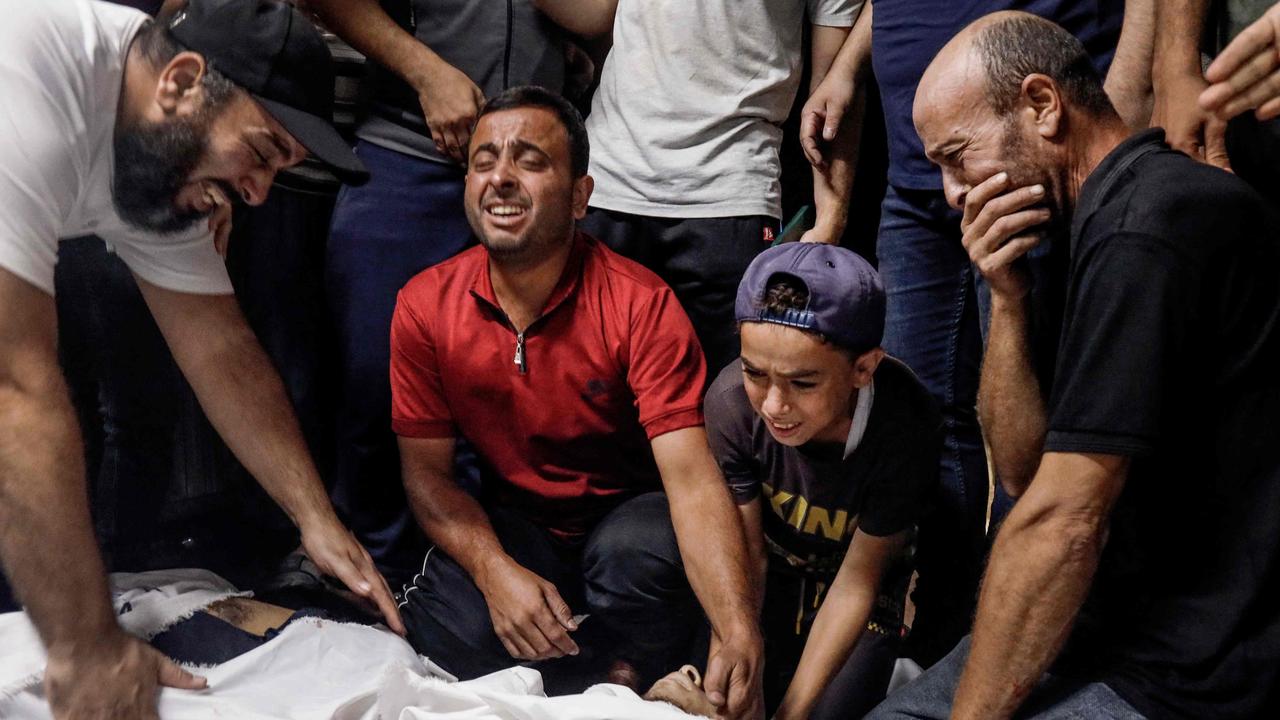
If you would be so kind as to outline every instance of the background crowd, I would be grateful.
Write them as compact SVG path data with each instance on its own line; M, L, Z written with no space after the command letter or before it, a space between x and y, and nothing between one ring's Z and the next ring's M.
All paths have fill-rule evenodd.
M778 239L842 245L871 260L883 285L883 336L841 346L859 356L879 346L892 360L872 363L883 396L919 397L918 448L896 450L916 462L894 472L929 478L910 517L883 509L883 536L905 531L896 572L886 568L872 622L889 641L881 653L929 667L942 660L971 629L984 568L996 531L1033 474L992 437L1009 425L978 413L1006 402L986 395L983 349L1002 339L1001 286L977 265L963 190L928 143L916 89L940 50L974 20L998 10L1023 10L1053 21L1080 40L1125 133L1161 126L1170 146L1203 163L1230 169L1270 203L1280 202L1280 124L1277 101L1250 89L1246 101L1221 89L1225 71L1208 63L1245 28L1278 26L1280 13L1266 2L1190 0L971 2L821 0L659 3L600 0L313 0L295 3L324 33L335 67L335 123L369 172L368 183L344 186L329 166L311 159L279 173L270 193L235 204L220 244L240 308L279 374L329 499L409 614L413 588L439 587L446 579L423 580L430 546L402 479L404 437L415 436L393 398L393 319L405 333L396 298L411 278L476 246L476 221L467 217L468 148L486 100L532 84L568 99L584 116L593 188L575 227L647 268L672 290L705 357L705 372L690 370L681 380L723 418L737 412L724 393L749 356L734 305L749 266ZM87 236L61 242L55 276L59 357L80 422L94 528L108 571L200 566L289 605L289 593L322 586L321 573L300 551L295 524L219 439L172 355L127 265L101 237ZM1053 388L1061 338L1051 331L1076 300L1051 281L1071 263L1064 246L1045 243L1026 254L1031 352L1038 386ZM483 439L460 437L443 457L459 487L480 494L496 453ZM768 617L806 637L816 618L769 610L783 586L817 608L828 588L791 579L763 599ZM738 505L760 496L759 478L732 478L724 462L733 431L710 427L712 445ZM854 696L869 709L882 697L887 675L824 710L807 697L804 714L843 716ZM422 280L401 304L452 313L443 290L425 295ZM1252 59L1248 73L1274 86L1279 57L1273 48ZM183 9L180 2L125 3L166 18ZM788 692L789 675L765 680L770 709ZM413 641L442 648L435 629ZM336 601L330 611L351 616L360 610ZM776 483L763 491L782 514ZM665 667L639 671L647 686ZM0 582L0 609L15 605ZM474 647L457 650L479 664Z

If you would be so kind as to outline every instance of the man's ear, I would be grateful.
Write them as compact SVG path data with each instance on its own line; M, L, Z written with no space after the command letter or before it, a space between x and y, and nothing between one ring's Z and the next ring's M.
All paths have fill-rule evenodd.
M1024 78L1021 87L1021 92L1024 108L1037 132L1043 139L1054 139L1063 129L1063 108L1061 90L1055 81L1047 75L1034 73Z
M165 115L185 115L202 107L204 100L204 92L201 82L208 69L203 55L189 51L183 51L174 56L159 72L155 94L155 102Z
M853 380L856 388L863 388L870 384L876 370L886 354L882 348L876 347L861 354L854 359L854 373Z
M574 181L573 192L573 215L576 220L580 220L584 218L587 211L589 200L594 188L594 179L589 175L585 175Z

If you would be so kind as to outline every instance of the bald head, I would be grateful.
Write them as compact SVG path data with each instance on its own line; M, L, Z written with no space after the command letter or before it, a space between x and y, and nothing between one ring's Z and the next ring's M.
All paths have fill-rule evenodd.
M924 96L937 96L940 90L980 90L990 110L998 116L1008 115L1017 106L1024 80L1035 73L1050 78L1073 109L1095 117L1112 116L1115 112L1103 89L1102 81L1079 40L1058 25L1032 14L1015 11L1004 11L984 16L967 26L944 46L928 67L921 81L917 95L917 110Z

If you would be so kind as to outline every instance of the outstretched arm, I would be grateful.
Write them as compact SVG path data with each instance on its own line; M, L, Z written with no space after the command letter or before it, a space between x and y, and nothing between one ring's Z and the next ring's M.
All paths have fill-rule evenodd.
M403 627L387 584L375 567L369 555L338 519L325 492L278 374L246 322L233 295L195 295L167 290L138 278L139 287L176 361L194 391L209 420L238 459L298 527L308 556L325 572L339 579L353 592L378 609L392 629L403 634Z
M1127 477L1128 459L1115 456L1056 453L1046 453L1033 482L1003 523L996 540L982 586L969 655L954 700L952 719L1001 720L1012 716L1059 653L1092 584L1107 531L1110 514Z
M711 452L703 427L690 427L659 435L652 440L653 453L668 497L675 533L691 586L710 620L717 642L707 669L705 686L711 703L724 708L731 717L758 718L762 713L762 687L763 643L757 623L758 612L750 582L752 574L742 523Z
M82 449L75 415L57 362L55 305L51 296L0 268L0 425L0 563L47 649L46 692L55 719L104 716L156 718L156 696L160 685L197 689L205 684L118 628L110 602L102 563L94 537L87 499Z

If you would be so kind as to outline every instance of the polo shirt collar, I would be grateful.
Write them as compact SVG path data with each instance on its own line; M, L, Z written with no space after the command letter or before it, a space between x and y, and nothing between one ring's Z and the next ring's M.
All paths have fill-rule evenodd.
M1079 237L1086 222L1105 202L1115 184L1126 171L1140 158L1151 152L1165 148L1165 131L1161 128L1152 128L1132 135L1122 142L1105 157L1083 183L1074 214L1071 231L1072 238Z
M542 317L550 313L574 294L581 282L585 257L588 251L588 240L581 231L575 230L575 235L569 256L561 275L546 304L538 317ZM493 287L486 250L483 255L484 261L470 289L471 294L479 300L484 302L499 312L502 312Z

